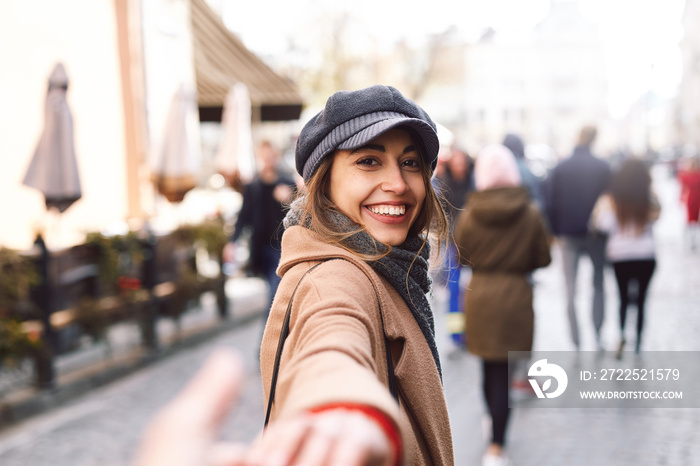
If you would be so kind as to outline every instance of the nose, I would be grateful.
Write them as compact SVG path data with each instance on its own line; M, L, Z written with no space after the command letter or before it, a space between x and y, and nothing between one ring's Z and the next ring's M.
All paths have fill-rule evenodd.
M381 185L381 189L386 192L391 192L400 195L405 193L408 189L408 185L404 178L404 174L399 166L397 165L386 169L384 179Z

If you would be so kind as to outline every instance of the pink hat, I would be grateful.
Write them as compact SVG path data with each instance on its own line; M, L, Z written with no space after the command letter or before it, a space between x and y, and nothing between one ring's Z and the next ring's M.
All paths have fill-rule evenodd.
M480 191L500 187L520 186L521 182L521 178L515 158L512 152L504 146L499 144L493 144L485 147L480 151L475 161L475 179L476 189Z

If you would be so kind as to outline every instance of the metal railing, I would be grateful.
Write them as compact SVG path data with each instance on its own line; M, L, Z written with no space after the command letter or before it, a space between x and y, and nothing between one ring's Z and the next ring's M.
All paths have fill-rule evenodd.
M175 233L161 236L149 235L138 240L139 261L130 264L125 274L137 285L125 290L105 285L100 273L105 259L103 251L89 243L58 251L49 251L42 240L37 240L33 251L24 254L25 259L33 263L39 276L38 284L32 287L30 295L32 307L37 311L31 317L22 319L22 329L40 335L40 344L30 356L10 366L0 364L0 400L5 394L30 385L37 389L50 389L56 386L57 358L85 344L86 336L92 336L93 343L99 343L99 331L124 322L133 322L139 329L139 344L144 356L159 350L161 343L158 336L157 325L159 318L179 319L190 300L199 298L204 292L213 292L216 297L218 319L228 319L229 310L224 288L226 278L221 269L221 257L212 258L218 265L219 274L214 277L202 275L197 269L195 257L197 245L183 241L182 235ZM118 261L124 259L119 252L115 255Z

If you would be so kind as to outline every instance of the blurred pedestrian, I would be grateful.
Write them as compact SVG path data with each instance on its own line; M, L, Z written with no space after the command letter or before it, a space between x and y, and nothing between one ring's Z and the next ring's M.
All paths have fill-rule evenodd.
M603 350L600 333L604 316L604 277L606 237L596 232L591 232L588 227L591 213L599 196L607 190L611 172L609 164L593 155L591 149L597 135L597 128L590 126L582 127L577 144L571 156L558 163L552 170L543 184L543 195L547 219L552 232L556 237L561 251L567 298L567 310L570 326L571 337L576 350L580 349L580 338L575 306L577 277L579 260L584 253L589 256L593 266L593 289L592 318L594 326L597 349Z
M504 453L505 436L509 413L509 392L511 373L508 362L508 351L530 351L532 347L534 321L532 288L527 275L534 270L551 262L548 235L542 215L532 202L525 187L521 186L521 179L515 158L507 148L501 145L489 145L478 154L475 164L476 192L471 193L464 208L457 218L454 237L463 264L469 265L473 271L471 282L465 294L466 336L468 350L482 359L484 396L491 419L491 440L483 459L483 466L493 466L510 464Z
M628 307L632 303L636 304L637 316L635 352L640 353L645 312L645 303L648 287L656 266L655 253L655 245L652 228L653 223L658 219L660 208L658 200L651 188L651 176L645 163L636 157L625 161L612 178L610 189L610 207L597 216L596 227L609 233L606 251L607 258L614 268L619 293L620 339L617 351L617 359L621 358L626 343L625 328ZM630 286L636 283L636 291L630 300Z
M525 148L523 140L519 135L513 133L509 133L505 136L502 144L512 152L515 157L521 178L522 185L526 187L529 195L537 208L542 209L543 203L541 188L541 180L535 175L532 172L528 166L525 156Z
M504 138L502 144L512 152L516 161L521 179L521 185L525 187L530 197L534 204L539 210L543 210L543 202L541 188L542 180L533 173L528 166L525 154L525 145L522 138L518 135L514 133L507 133ZM517 362L517 367L513 375L512 386L513 392L527 397L536 395L527 377L527 372L530 365L527 360L522 360ZM527 278L532 282L531 273Z
M446 210L450 227L450 239L452 236L454 223L470 192L474 190L473 161L466 152L456 147L452 147L449 158L445 161L444 170L434 177L434 183L446 202ZM449 296L447 327L453 342L458 349L465 349L463 303L463 287L460 282L462 271L462 266L459 262L457 249L452 240L447 243L446 265L447 276L446 280Z
M295 455L295 464L319 464L322 457L325 464L445 464L454 464L449 418L442 387L433 316L426 294L430 289L428 262L430 251L429 235L445 242L448 226L444 211L430 181L436 163L439 146L435 124L423 110L392 87L375 86L355 91L341 91L330 96L323 110L306 123L299 136L296 151L296 168L305 181L305 189L286 215L279 272L282 278L266 327L261 350L261 372L270 422L250 455L255 464L284 464Z
M257 148L258 173L255 179L244 187L242 205L236 221L234 232L224 250L224 261L232 262L236 254L236 243L247 230L250 240L250 246L248 266L249 272L253 275L264 277L268 285L268 311L280 280L276 273L280 257L282 229L281 225L287 207L294 197L295 181L283 174L280 169L280 153L269 141L262 141Z
M686 208L686 233L691 249L695 251L696 243L700 238L696 238L700 233L698 222L700 214L700 159L696 156L683 161L677 176L681 186L681 200Z

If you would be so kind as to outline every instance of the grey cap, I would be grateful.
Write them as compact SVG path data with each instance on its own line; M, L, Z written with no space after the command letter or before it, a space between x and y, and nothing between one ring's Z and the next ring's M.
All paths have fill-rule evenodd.
M356 91L339 91L330 96L326 103L325 108L306 123L297 140L295 159L298 172L306 182L311 178L325 156L329 155L337 149L350 150L360 147L392 128L399 126L406 126L412 129L422 147L422 153L432 170L436 167L439 144L435 124L426 112L411 100L406 98L396 89L390 86L377 85Z

